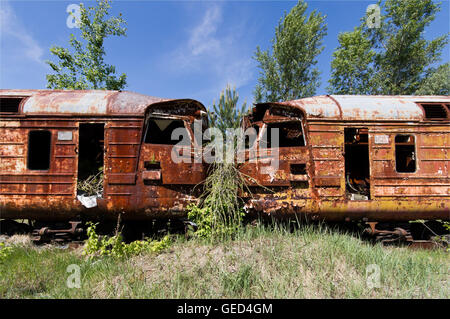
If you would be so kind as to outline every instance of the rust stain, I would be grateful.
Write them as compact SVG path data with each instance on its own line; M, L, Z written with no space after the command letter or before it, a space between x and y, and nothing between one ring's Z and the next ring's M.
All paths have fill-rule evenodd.
M273 180L261 172L260 164L248 161L242 165L241 170L252 182L250 192L243 194L247 199L246 208L250 213L286 217L304 217L315 220L342 221L362 220L385 221L404 221L418 219L450 219L450 114L449 110L450 96L319 96L292 101L257 104L244 120L245 127L263 127L265 123L286 123L293 115L288 113L299 110L302 118L298 123L299 130L302 124L307 144L279 148L280 166ZM428 118L423 110L423 104L432 105L428 114L437 118ZM292 167L299 164L304 165L304 171L292 173ZM442 110L447 110L447 117L443 117L444 111L437 112L435 105L439 105Z
M131 92L104 91L20 90L0 90L0 98L22 97L21 106L16 112L0 112L0 218L26 218L44 220L69 220L75 218L116 218L117 214L123 214L124 220L174 216L183 215L187 204L197 201L200 188L195 186L205 179L204 163L174 163L170 156L173 145L147 143L142 139L148 126L144 118L157 113L158 118L181 121L192 137L191 125L195 119L201 119L206 110L200 102L189 99L161 99ZM87 125L100 125L103 130L96 141L99 150L98 161L102 158L104 177L102 195L96 199L97 205L87 209L77 198L77 183L80 171L85 163L79 162L81 143L89 144L89 134L83 140L80 127ZM49 132L50 139L48 168L30 169L30 132ZM158 162L159 168L149 164Z
M122 213L124 220L184 216L187 204L197 202L201 191L200 185L206 176L206 164L194 162L193 149L197 146L192 129L193 121L202 118L206 110L200 102L189 99L163 99L130 92L101 91L0 90L0 98L20 98L20 104L0 113L0 218L18 219L65 220L73 218L113 218ZM246 199L245 207L248 212L283 217L303 216L315 220L347 221L354 220L379 221L404 221L414 219L450 219L450 96L317 96L293 101L257 104L244 120L245 126L257 129L261 139L263 131L273 127L278 128L282 138L277 150L268 145L257 153L257 162L250 161L249 149L245 155L246 161L239 168L247 177L250 191L241 195ZM87 208L78 200L77 183L84 164L80 162L80 143L91 142L79 132L88 124L101 125L102 131L93 145L102 151L93 159L102 163L104 175L103 191L94 208ZM30 132L43 140L50 135L48 168L30 169ZM175 127L185 127L190 138L189 145L175 145L167 138ZM190 162L175 163L170 156L174 150L184 153ZM279 164L276 168L268 166L267 159L278 152ZM38 152L46 153L43 146Z

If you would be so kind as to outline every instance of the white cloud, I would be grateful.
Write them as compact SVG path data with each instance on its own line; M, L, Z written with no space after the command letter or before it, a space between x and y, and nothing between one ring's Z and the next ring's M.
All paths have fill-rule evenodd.
M177 48L169 57L168 64L172 72L185 74L200 73L210 79L210 86L202 91L205 92L213 92L217 93L224 89L227 83L238 88L249 83L252 78L252 74L253 62L251 56L251 52L245 48L245 43L242 39L246 29L245 21L241 21L238 25L229 25L223 22L221 6L215 4L208 8L198 23L188 31L188 39Z
M188 45L193 56L197 56L203 54L213 54L218 52L221 48L221 44L220 40L214 37L217 30L218 25L222 20L220 7L215 6L209 9L208 9L203 18L202 22L192 30L191 35L188 41Z
M19 42L21 46L20 51L23 52L26 57L33 61L39 63L37 64L46 65L42 59L43 54L43 50L26 29L23 24L18 18L13 9L9 3L5 1L0 1L0 37L10 37L14 39Z

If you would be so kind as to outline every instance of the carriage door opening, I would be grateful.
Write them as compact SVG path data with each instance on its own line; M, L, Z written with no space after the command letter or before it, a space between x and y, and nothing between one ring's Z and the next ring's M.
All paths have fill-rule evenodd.
M370 200L370 179L368 133L368 128L345 128L344 133L345 149L344 147L345 159L346 196L350 200Z
M103 192L104 143L104 123L88 123L79 125L78 165L78 172L77 193L89 196L96 195L100 196Z

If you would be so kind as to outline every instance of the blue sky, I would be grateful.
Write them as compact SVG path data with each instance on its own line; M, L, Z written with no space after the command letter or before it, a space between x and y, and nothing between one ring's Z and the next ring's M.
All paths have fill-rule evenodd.
M106 62L116 66L118 72L127 74L128 90L159 97L176 98L196 98L209 107L228 83L237 88L242 102L252 103L254 89L259 73L256 62L252 58L257 45L268 49L279 19L295 5L296 1L158 1L143 0L139 1L117 0L112 3L112 14L117 15L120 11L127 22L127 37L111 37L106 42ZM11 88L42 89L46 87L45 75L51 72L45 60L53 59L48 50L53 44L68 47L69 34L79 35L79 29L69 29L66 24L67 15L66 9L69 4L79 2L54 0L48 1L10 1L0 0L0 88ZM324 40L325 48L318 60L322 84L316 94L326 94L327 81L330 74L330 64L333 51L338 46L337 35L341 32L352 30L358 24L368 5L377 1L316 1L308 1L308 11L316 9L327 16L328 34ZM430 39L450 31L449 0L443 0L441 11L424 36ZM443 62L449 61L449 46L446 46L442 58ZM94 1L83 1L88 7Z

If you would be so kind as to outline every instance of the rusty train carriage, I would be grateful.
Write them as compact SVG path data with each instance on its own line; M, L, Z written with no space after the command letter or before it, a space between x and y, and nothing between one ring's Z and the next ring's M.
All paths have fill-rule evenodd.
M246 209L251 212L263 212L278 216L292 217L295 213L313 219L333 221L402 221L420 219L450 219L450 96L318 96L292 101L257 104L244 122L245 127L256 127L260 140L269 127L278 127L280 134L279 167L277 171L263 173L264 161L251 162L247 151L247 159L240 170L249 176L251 194L247 193ZM269 155L272 150L269 144L265 150ZM258 160L265 156L258 153Z
M171 160L171 151L192 150L194 145L192 122L197 119L205 120L205 107L194 99L166 100L129 92L99 91L0 90L0 219L75 220L79 218L95 218L116 219L120 212L123 219L134 220L185 216L186 204L197 201L200 187L193 187L204 180L206 173L205 164L194 161L191 153L191 163L176 163ZM254 127L258 133L257 144L271 127L280 129L279 167L271 170L264 161L265 154L259 149L256 163L249 160L250 150L246 150L247 161L239 167L247 175L251 193L244 194L246 211L287 217L308 216L312 219L336 221L402 221L418 219L450 219L450 96L318 96L294 101L257 104L242 124L246 127ZM77 181L95 173L102 168L104 172L103 191L94 208L87 208L78 200ZM191 145L174 146L171 136L172 129L185 127L190 135ZM269 154L275 151L269 144L262 147Z
M86 217L117 218L117 213L123 213L123 219L141 219L183 215L186 204L196 201L195 185L204 180L205 170L202 163L173 163L170 158L170 150L177 141L170 141L172 128L185 126L192 140L193 133L191 127L194 120L203 118L206 110L202 104L194 100L166 100L130 92L100 91L0 90L0 218L7 219L71 220ZM77 198L77 180L100 170L104 171L103 191L94 208L85 208ZM150 134L143 134L151 127ZM194 145L180 146L189 148Z

